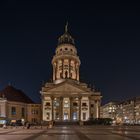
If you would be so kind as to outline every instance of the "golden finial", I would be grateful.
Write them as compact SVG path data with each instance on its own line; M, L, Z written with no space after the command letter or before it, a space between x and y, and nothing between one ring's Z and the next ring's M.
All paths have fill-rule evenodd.
M65 26L65 32L68 32L68 21Z

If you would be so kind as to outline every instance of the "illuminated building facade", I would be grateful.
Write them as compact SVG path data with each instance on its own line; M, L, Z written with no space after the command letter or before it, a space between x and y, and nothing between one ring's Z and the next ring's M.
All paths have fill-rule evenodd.
M41 121L41 104L37 104L35 103L27 96L21 90L17 89L10 85L8 85L1 91L0 92L0 120L6 120L10 123L14 123L19 120L21 120L23 123L29 121L27 122L34 123L40 123Z
M114 119L117 124L140 124L140 97L134 97L136 98L132 98L121 102L110 102L102 106L100 112L100 116L103 118L109 118Z
M102 114L101 117L104 118L110 118L114 120L116 119L116 112L118 104L117 102L110 102L101 107L101 109L100 113Z
M42 113L43 121L52 121L50 120L59 121L85 121L89 119L90 118L99 118L100 105L101 101L101 93L94 90L91 90L86 83L84 83L80 82L79 70L81 62L78 55L77 56L77 51L73 37L69 34L68 29L66 24L64 34L60 36L58 40L58 44L54 55L52 60L53 72L53 82L48 82L44 84L40 92L42 97Z
M119 104L117 110L116 116L116 120L118 123L131 124L140 124L140 97L137 97L127 100L124 101Z

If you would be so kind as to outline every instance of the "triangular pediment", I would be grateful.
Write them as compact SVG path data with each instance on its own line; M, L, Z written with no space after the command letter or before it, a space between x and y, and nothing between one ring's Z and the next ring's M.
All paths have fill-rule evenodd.
M65 93L63 92L68 93L66 92L73 93L83 93L87 91L83 89L80 87L81 86L71 84L69 83L63 82L65 83L63 83L56 85L47 91L50 92L61 92Z

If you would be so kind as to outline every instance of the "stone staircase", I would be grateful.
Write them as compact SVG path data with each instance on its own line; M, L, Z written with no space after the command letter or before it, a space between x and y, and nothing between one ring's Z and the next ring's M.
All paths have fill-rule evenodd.
M79 121L55 121L54 124L55 126L64 125L79 125Z

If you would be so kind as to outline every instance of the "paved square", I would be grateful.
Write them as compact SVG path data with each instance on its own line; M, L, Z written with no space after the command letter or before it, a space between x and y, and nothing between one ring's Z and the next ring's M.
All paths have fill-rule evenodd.
M0 140L140 140L140 126L82 126L84 127L76 126L59 126L55 127L51 128L53 129L41 128L33 128L29 129L17 128L10 128L6 129L0 128Z

